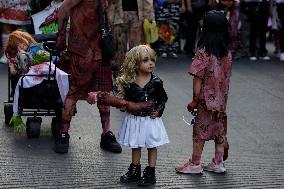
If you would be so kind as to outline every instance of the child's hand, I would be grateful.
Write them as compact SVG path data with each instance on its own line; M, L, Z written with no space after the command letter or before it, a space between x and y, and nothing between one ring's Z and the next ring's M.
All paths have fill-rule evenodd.
M191 112L196 108L198 104L198 100L195 100L195 99L191 101L187 106L187 110L190 112Z
M150 118L154 119L159 116L159 112L155 111L153 111L152 113L151 111Z
M98 92L90 92L89 91L88 96L86 100L89 104L94 104L98 101L98 97L97 99Z

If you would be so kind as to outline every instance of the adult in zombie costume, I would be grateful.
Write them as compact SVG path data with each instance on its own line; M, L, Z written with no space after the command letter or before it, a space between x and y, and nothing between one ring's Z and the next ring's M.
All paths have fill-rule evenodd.
M153 2L153 0L108 0L109 4L108 9L108 14L109 22L112 26L112 30L116 46L116 53L113 64L113 74L115 78L118 76L120 68L123 62L125 55L127 51L135 46L145 43L145 39L143 29L143 25L144 19L148 19L150 22L155 20Z
M71 119L74 114L76 102L79 100L84 100L87 98L89 91L103 91L110 92L112 89L112 75L110 62L102 59L102 51L100 45L101 38L99 26L99 10L98 12L99 3L102 3L104 8L108 5L106 0L90 0L86 1L82 0L65 0L59 10L58 17L58 35L56 47L60 49L65 46L66 32L66 27L69 16L70 18L70 28L68 40L68 50L70 54L71 74L71 86L64 103L64 107L62 113L62 117L60 133L58 135L55 139L55 144L54 151L58 153L67 153L69 146L69 135L68 133ZM111 131L110 124L110 107L99 103L97 106L99 110L103 132L101 136L101 140L100 145L102 149L117 153L121 153L121 147L118 143L114 135ZM109 95L107 101L115 104L119 107L125 107L133 111L143 108L148 107L150 103L138 104L122 101L122 99Z

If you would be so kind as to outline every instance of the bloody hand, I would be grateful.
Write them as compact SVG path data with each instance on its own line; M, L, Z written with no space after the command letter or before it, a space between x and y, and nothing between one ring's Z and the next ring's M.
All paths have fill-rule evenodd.
M152 101L138 102L136 103L128 101L126 105L125 105L127 112L134 112L147 111L151 110L154 106L154 102Z
M97 96L99 92L91 92L87 94L89 95L88 96L86 100L89 104L94 104L98 101Z
M187 109L190 113L191 112L195 109L198 104L198 100L194 99L187 105Z

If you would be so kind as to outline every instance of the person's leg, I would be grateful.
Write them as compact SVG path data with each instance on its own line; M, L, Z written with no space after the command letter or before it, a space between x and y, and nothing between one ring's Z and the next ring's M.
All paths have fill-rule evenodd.
M168 49L168 53L171 57L175 58L179 58L178 57L177 53L179 53L180 45L180 36L179 27L180 9L180 5L179 3L175 3L170 5L168 20L168 22L170 26L175 32L175 38L172 44L171 43L167 49Z
M67 95L66 100L65 98L64 106L62 110L62 115L60 133L59 131L58 136L55 136L55 140L54 151L57 153L66 153L68 152L69 144L69 137L70 139L68 132L70 127L70 123L73 115L74 115L75 108L77 100L77 99Z
M91 79L89 79L91 74L86 74L85 69L81 69L84 67L84 63L86 63L86 60L75 54L70 54L71 76L71 80L69 90L65 100L64 103L62 111L61 126L60 131L56 137L55 135L55 140L54 151L57 153L66 153L68 152L69 144L69 139L70 137L68 133L70 126L71 119L75 112L76 102L80 99L82 99L82 95L86 93L86 83Z
M222 173L226 171L226 170L224 166L224 157L225 145L227 144L226 137L224 136L217 136L215 140L215 155L211 162L208 165L204 166L203 167L204 170L207 171L218 173Z
M268 60L269 57L267 55L266 42L267 24L269 16L269 11L268 13L269 7L268 5L267 8L264 4L263 11L259 12L259 45L259 55L260 57L266 59L264 60ZM265 11L266 10L268 11Z
M62 110L62 122L60 132L63 133L68 133L70 127L70 123L73 115L74 115L77 99L73 99L71 96L71 98L67 96L65 100L63 109Z
M101 121L103 132L103 134L108 133L106 132L110 131L110 107L108 106L101 105L97 105L97 106L99 110Z
M142 175L141 179L138 184L140 186L150 186L155 184L156 182L155 169L157 157L157 148L148 148L148 166L144 169L143 173L143 177Z
M186 13L186 20L187 24L186 29L187 31L186 36L186 40L184 48L185 53L191 56L195 55L194 54L195 45L196 39L196 34L198 26L198 19L197 19L195 14L191 13Z
M140 164L141 154L141 148L132 148L132 162L135 166L136 165Z
M6 47L8 42L9 34L12 30L12 26L8 24L3 24L2 22L1 39L1 49L0 51L1 55L0 59L0 63L4 63L7 64L8 62L8 60L5 54Z
M117 78L118 74L119 74L120 68L124 60L126 51L127 51L127 37L128 39L127 32L127 25L125 24L116 24L118 25L114 25L112 29L113 34L116 48L116 51L113 63L113 77L116 78Z
M224 139L222 143L220 143L217 141L215 141L215 158L214 156L213 161L217 164L223 163L224 150L224 146L225 142Z
M280 60L283 61L284 61L284 27L281 27L280 28L279 34L280 42ZM278 4L277 3L277 7L278 17L280 21L281 25L282 26L284 26L284 4L282 3Z
M100 115L103 132L101 136L100 147L104 150L105 150L116 153L121 153L122 149L120 145L117 141L115 137L115 136L111 130L110 121L110 108L109 106L99 105L98 103L98 107ZM96 69L92 74L92 78L89 82L89 87L88 91L104 91L109 92L113 90L112 75L111 66L110 62L98 62L94 64L98 65Z
M193 141L193 146L192 159L192 163L196 165L200 165L201 159L201 157L203 149L205 142L205 140L195 139Z
M129 167L127 173L120 177L120 181L123 183L125 183L136 182L140 180L141 176L141 167L140 163L141 155L141 148L132 148L132 162Z
M251 2L249 3L248 4L248 17L250 25L250 31L249 42L250 54L251 60L256 60L256 41L258 34L259 26L258 19L255 8L257 3Z
M205 140L199 139L193 139L193 146L192 159L189 159L189 161L182 165L180 165L175 168L176 172L180 173L191 174L198 174L203 172L203 170L201 164L201 157L203 149L205 142Z
M148 164L150 167L154 167L156 166L157 156L157 148L150 148L146 149L148 150Z
M117 141L115 137L115 136L111 130L110 121L110 106L98 105L98 107L100 115L103 132L101 136L101 138L100 147L105 150L116 153L121 153L122 149L120 145Z
M129 28L128 39L129 49L133 48L133 47L142 44L140 43L144 44L145 42L144 31L143 33L142 27L143 23L140 21L139 21L137 13L130 10L128 15L130 20L129 21Z

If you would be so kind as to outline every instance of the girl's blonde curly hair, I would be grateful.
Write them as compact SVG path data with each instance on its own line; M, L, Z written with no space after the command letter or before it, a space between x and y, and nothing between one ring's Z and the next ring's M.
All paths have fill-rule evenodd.
M25 44L27 47L32 43L36 45L38 45L38 44L35 40L28 32L21 30L15 30L15 31L9 34L9 37L7 45L5 52L5 53L8 58L12 58L16 57L17 54L19 50L18 47L19 44Z
M154 59L155 62L157 57L156 53L150 46L146 45L139 45L134 47L128 52L127 53L125 59L121 67L119 76L117 79L117 83L120 91L123 96L124 96L124 93L123 86L134 82L136 78L136 73L137 69L142 62L145 57L149 57L150 59Z

